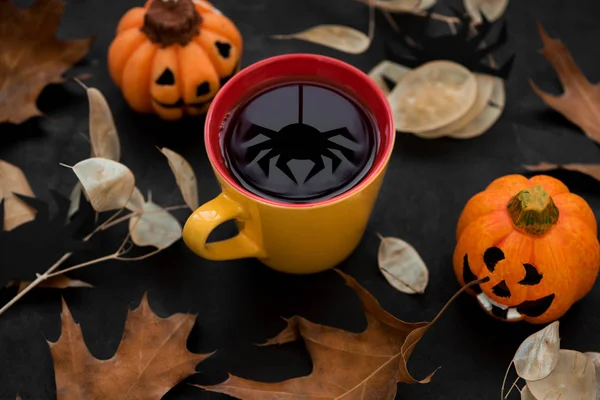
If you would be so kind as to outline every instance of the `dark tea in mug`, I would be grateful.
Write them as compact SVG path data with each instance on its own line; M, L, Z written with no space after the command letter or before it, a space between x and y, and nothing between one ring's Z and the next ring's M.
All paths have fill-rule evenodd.
M367 175L374 162L378 149L378 125L369 110L342 90L326 83L311 81L294 80L281 82L259 90L239 103L224 122L221 138L224 160L234 178L242 187L260 197L286 203L309 203L330 199L352 189Z

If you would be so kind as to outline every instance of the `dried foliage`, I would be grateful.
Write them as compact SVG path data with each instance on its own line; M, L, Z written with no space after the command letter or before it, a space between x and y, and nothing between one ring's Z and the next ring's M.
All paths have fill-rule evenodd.
M4 201L4 220L0 220L0 228L2 228L2 221L4 231L9 231L35 218L35 210L13 194L18 194L30 197L34 197L33 192L22 170L16 166L0 159L0 201Z
M38 0L26 11L21 10L10 0L0 1L0 52L2 56L0 60L0 122L21 123L28 119L42 114L36 106L36 101L43 88L49 84L64 82L63 74L86 55L92 42L91 38L78 40L60 41L54 37L64 9L64 0Z
M583 353L571 350L560 349L559 336L559 322L556 321L527 338L521 345L514 356L513 361L518 377L506 394L504 383L502 389L502 399L507 399L514 387L519 388L522 400L567 399L590 400L596 400L600 383L596 376L600 373L598 361L599 353ZM521 388L517 385L520 379L525 380L525 385Z
M381 241L378 253L378 262L379 268L386 279L392 286L401 292L409 294L424 293L429 281L429 272L424 262L415 248L406 242L398 238L380 236Z
M135 184L135 177L131 170L119 162L120 154L120 144L113 118L105 98L96 88L86 88L90 104L90 133L91 153L94 157L84 159L71 168L78 179L69 200L53 192L60 211L53 219L49 219L47 205L37 199L2 193L13 206L7 210L7 220L13 221L23 217L23 207L14 207L16 201L23 201L25 206L38 211L32 222L22 224L10 232L0 232L0 256L9 267L0 269L0 288L13 280L19 285L19 293L0 310L0 315L35 287L42 286L60 288L90 286L84 282L71 280L62 274L110 260L138 261L154 255L170 246L182 237L182 226L169 211L188 207L183 205L163 208L143 196ZM75 265L64 267L74 251L79 250L98 233L124 222L129 222L129 233L118 249L102 257ZM190 204L197 199L195 176L189 164L178 154L163 147L162 152L168 155L169 163L181 188L184 199ZM85 216L91 210L101 214L110 211L115 212L106 219L87 235L73 239L73 235L81 224L79 215ZM10 171L5 175L0 174L0 188L11 186L25 192L26 179L17 167L0 163L0 171ZM15 252L15 242L25 242L42 247L24 254ZM143 247L151 246L156 248L141 256L125 257L135 246ZM0 208L0 220L4 220L2 212L5 208ZM34 257L28 261L27 256Z
M20 200L36 211L35 220L22 224L10 231L0 231L0 288L4 287L11 281L29 281L61 257L65 253L86 249L88 245L76 234L91 210L84 205L72 220L67 221L66 216L70 201L55 191L51 191L57 210L54 215L50 215L48 204L38 199L20 196ZM0 204L0 217L8 211ZM27 251L23 251L23 243L27 243Z
M551 95L543 91L530 79L532 88L546 104L560 113L573 123L580 127L589 138L600 144L600 85L590 83L576 63L568 49L560 39L552 39L547 33L539 22L538 28L544 47L542 53L556 71L564 89L564 93L559 96Z
M221 384L202 387L208 390L225 394L241 399L250 400L279 399L284 398L292 400L309 399L367 399L390 400L395 398L398 383L426 383L431 380L433 373L421 380L414 379L407 370L407 362L415 347L427 331L437 320L444 310L431 322L407 323L396 318L384 310L373 296L351 277L338 271L360 299L367 321L367 329L359 334L313 323L301 317L297 316L287 320L287 327L276 337L267 341L264 345L280 345L302 339L305 343L314 365L312 373L307 376L276 383L263 383L232 376Z
M48 342L54 363L58 400L121 399L134 400L159 400L174 386L187 377L194 374L196 365L213 354L196 354L189 352L186 346L187 339L196 319L196 315L184 314L175 314L167 318L161 318L154 314L145 295L138 308L128 313L121 342L114 356L107 360L98 360L90 353L85 344L81 329L75 322L67 306L63 301L61 337L55 342Z
M446 61L436 61L425 64L413 70L385 59L370 71L369 75L387 96L394 113L397 130L411 133L424 139L432 139L446 137L457 139L467 139L476 137L486 132L501 116L505 103L504 82L500 78L484 74L474 74L457 63ZM448 84L449 79L453 84Z

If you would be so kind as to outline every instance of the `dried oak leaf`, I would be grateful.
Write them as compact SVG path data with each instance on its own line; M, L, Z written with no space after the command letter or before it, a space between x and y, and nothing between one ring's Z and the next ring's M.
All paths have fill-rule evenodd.
M579 68L568 49L561 40L551 38L538 22L538 30L544 45L542 53L554 68L564 89L564 93L559 96L551 95L543 91L530 79L530 83L533 89L546 104L560 113L573 123L580 127L589 138L600 143L600 85L590 83Z
M9 0L2 0L0 4L0 46L0 114L0 122L21 123L30 118L42 114L36 105L37 98L46 85L64 81L62 74L85 56L92 42L92 38L64 41L60 41L55 38L55 33L64 9L64 0L38 0L27 10L21 10Z
M85 344L80 326L75 323L64 300L61 316L62 324L61 335L56 342L48 342L54 363L57 392L57 400L119 399L128 400L159 400L174 386L187 377L195 373L195 366L213 354L195 354L188 351L186 342L197 316L189 314L175 314L167 318L161 318L154 314L149 305L146 293L137 309L128 312L121 342L115 355L107 360L98 360L89 351Z
M213 386L198 386L207 390L226 394L241 399L252 400L256 399L265 400L276 399L299 400L356 399L389 400L394 399L398 383L426 383L431 380L433 373L421 380L414 379L407 370L407 362L415 346L448 305L440 312L432 322L407 323L396 318L384 310L375 298L352 278L341 271L337 271L357 294L361 302L367 321L367 329L361 333L352 333L339 329L313 323L301 317L297 316L287 320L288 326L276 337L267 341L266 345L283 344L303 339L314 365L313 371L310 375L275 383L263 383L232 376L224 382Z
M65 254L74 251L87 249L89 244L79 239L78 230L90 214L91 208L87 202L83 201L73 219L69 220L67 215L70 204L69 200L55 191L50 191L59 210L51 217L48 204L38 199L17 195L18 198L37 211L34 220L21 225L10 231L0 231L0 288L5 286L10 281L28 281L34 279L37 273L42 273ZM2 220L5 209L0 200L0 220Z

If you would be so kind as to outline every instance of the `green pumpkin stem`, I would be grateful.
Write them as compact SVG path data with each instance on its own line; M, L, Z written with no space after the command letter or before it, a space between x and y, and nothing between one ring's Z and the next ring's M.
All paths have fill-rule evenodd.
M559 215L559 211L550 195L545 190L541 185L536 185L531 188L523 190L513 197L508 203L507 208L514 225L517 229L526 233L537 236L542 235L549 231L553 225L557 223Z
M202 21L202 17L198 12L192 0L153 0L150 5L145 15L144 24L141 29L152 42L160 45L166 47L177 43L183 46L187 45L192 39L200 33L200 25Z

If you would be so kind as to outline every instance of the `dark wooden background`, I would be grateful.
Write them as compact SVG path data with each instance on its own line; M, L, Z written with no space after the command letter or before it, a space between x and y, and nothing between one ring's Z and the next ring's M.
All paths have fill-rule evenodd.
M521 164L543 162L600 162L600 149L563 118L546 108L527 83L532 76L543 89L559 94L560 86L548 62L537 51L542 47L534 22L541 21L552 36L562 37L591 81L600 80L600 57L595 49L600 33L600 3L593 0L513 0L506 15L510 39L506 49L517 54L513 70L506 83L507 105L501 120L485 135L465 142L446 139L428 141L409 135L399 135L385 184L361 244L341 268L375 294L385 308L398 317L409 321L430 320L458 288L451 266L456 221L466 201L495 178L512 173L524 173ZM285 325L280 317L299 314L317 322L358 332L366 326L357 298L333 271L310 276L289 276L272 271L255 261L210 262L196 257L180 242L154 258L138 263L109 262L72 274L96 285L94 289L37 290L0 317L0 399L11 400L18 391L25 400L43 400L56 398L52 359L45 340L55 340L59 336L61 295L66 299L92 353L101 359L112 356L120 340L127 309L138 304L144 292L149 291L150 306L162 317L179 311L199 314L187 346L192 352L218 351L216 355L198 366L198 373L171 391L164 399L223 399L228 397L195 389L185 383L213 384L226 379L228 372L254 380L275 381L308 374L312 367L302 343L264 349L252 345L276 334ZM111 105L122 141L123 161L136 175L138 186L144 191L151 189L156 202L165 206L183 203L166 161L154 146L168 146L189 159L198 175L201 202L207 201L219 193L204 152L202 118L170 123L132 113L109 78L105 58L119 18L129 8L144 3L140 0L69 0L58 34L62 38L97 37L88 57L71 74L89 72L94 76L86 82L102 91ZM541 327L501 323L482 313L474 299L465 295L457 300L416 349L409 365L418 377L442 366L431 384L398 387L398 399L498 399L504 372L521 340ZM67 195L76 181L73 173L58 163L73 164L89 156L89 145L80 133L88 133L88 104L84 91L73 82L46 88L38 103L46 115L17 126L0 124L0 158L22 167L38 197L49 201L48 187ZM311 52L337 57L367 71L385 57L385 40L394 39L380 14L373 47L365 54L352 56L307 43L268 39L270 34L295 32L320 23L346 24L367 30L367 7L349 0L258 0L252 1L216 0L217 6L237 23L245 39L243 66L273 55L297 52ZM376 258L379 241L376 233L404 238L416 247L431 270L430 284L424 296L407 296L392 289L378 271ZM600 351L598 302L600 290L598 286L561 320L562 347L585 351ZM597 214L600 209L600 185L588 177L561 172L553 174L588 201ZM92 253L106 255L119 244L123 231L116 230L99 238ZM440 0L434 11L449 15L446 0ZM15 294L11 289L0 292L2 304ZM220 230L218 236L231 235L230 227ZM186 210L177 214L184 223ZM19 1L19 5L27 6L33 1ZM22 251L27 251L29 243L22 243Z

